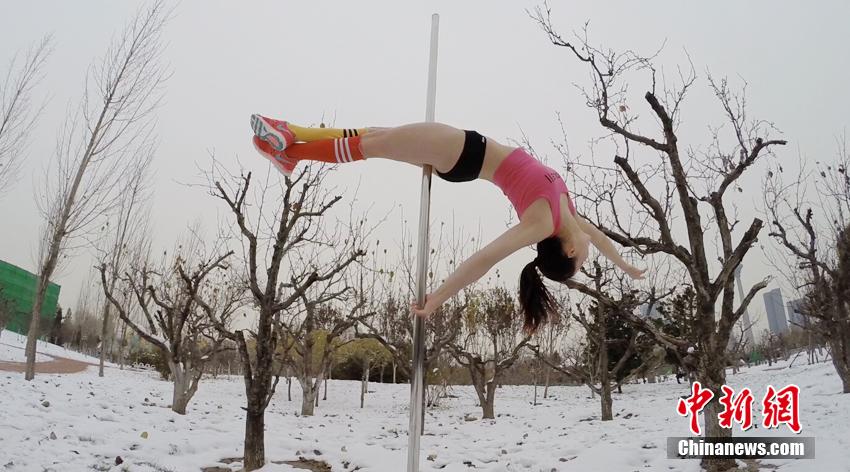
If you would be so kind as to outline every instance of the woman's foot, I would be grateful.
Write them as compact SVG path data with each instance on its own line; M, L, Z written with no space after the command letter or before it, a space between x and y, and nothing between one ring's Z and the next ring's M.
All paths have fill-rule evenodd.
M254 113L251 117L251 126L256 136L270 144L272 148L278 151L282 151L295 141L295 133L289 127L287 122L266 117Z
M286 177L290 177L294 170L297 163L297 159L292 159L286 156L285 151L274 149L268 141L262 139L258 136L253 136L253 143L258 152L264 157L272 162L275 167Z

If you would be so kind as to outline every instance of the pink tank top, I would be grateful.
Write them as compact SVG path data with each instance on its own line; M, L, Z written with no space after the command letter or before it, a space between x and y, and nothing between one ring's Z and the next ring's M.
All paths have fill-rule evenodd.
M553 235L557 233L560 227L561 220L560 207L560 194L567 194L570 214L576 215L576 210L566 185L559 173L541 163L521 148L517 148L507 156L494 173L493 181L503 192L512 204L520 218L530 205L540 198L544 198L548 201L554 225Z

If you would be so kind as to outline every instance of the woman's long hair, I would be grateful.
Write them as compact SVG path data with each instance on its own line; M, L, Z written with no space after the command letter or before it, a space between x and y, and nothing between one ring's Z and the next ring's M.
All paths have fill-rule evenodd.
M554 281L563 282L570 278L575 272L575 260L564 253L560 239L552 236L537 243L537 257L525 266L520 275L519 294L520 305L525 316L524 329L530 333L535 332L546 320L549 313L555 312L556 306L552 296L545 286L538 270L546 277Z

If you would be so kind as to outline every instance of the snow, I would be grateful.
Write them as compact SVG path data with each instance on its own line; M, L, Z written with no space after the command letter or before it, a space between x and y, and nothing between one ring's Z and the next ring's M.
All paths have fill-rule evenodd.
M4 330L0 332L0 361L19 362L26 362L25 349L26 344L26 336ZM53 360L53 357L44 354L42 342L38 342L36 350L36 362L45 362Z
M240 458L244 431L244 384L239 376L204 379L185 417L170 411L171 385L152 372L108 369L104 378L98 378L94 367L83 373L63 375L40 375L32 382L25 382L19 374L0 372L0 395L4 406L0 411L0 466L14 471L59 471L70 470L195 471L211 465L239 470L240 463L223 464L221 458ZM426 433L422 438L421 470L466 471L470 469L489 471L637 471L652 470L699 471L698 461L666 459L666 437L689 436L688 421L675 413L676 399L689 392L687 384L668 383L628 385L614 397L614 421L599 421L599 401L584 387L552 387L548 400L538 396L539 405L531 406L533 392L530 386L499 388L496 398L497 420L465 421L466 414L481 418L474 391L469 387L454 387L441 407L426 413ZM293 402L286 400L286 383L282 380L266 414L266 455L270 461L286 461L304 457L328 462L334 470L387 471L406 470L409 386L371 383L364 410L359 408L359 382L330 381L327 402L321 402L314 417L300 417L300 388L293 382ZM842 470L850 463L850 442L847 425L850 421L850 395L841 394L841 385L829 362L807 367L801 357L795 364L754 367L728 378L735 388L748 386L759 399L768 383L780 387L794 382L801 387L802 435L816 437L816 460L769 460L783 471ZM777 430L733 431L736 436L792 436L784 426ZM296 471L289 465L269 463L263 471ZM116 455L125 460L123 466L114 466Z
M26 345L26 336L6 330L0 331L0 361L25 362L26 360L24 349ZM44 362L52 360L55 357L61 357L79 361L97 364L99 359L59 346L42 341L37 341L37 362ZM107 365L115 365L107 363Z

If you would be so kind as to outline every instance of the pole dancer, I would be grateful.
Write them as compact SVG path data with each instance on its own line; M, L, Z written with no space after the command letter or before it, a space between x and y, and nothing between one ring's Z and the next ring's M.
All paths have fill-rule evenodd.
M427 295L425 306L412 308L417 315L427 317L463 288L485 275L495 264L521 248L536 243L537 256L525 266L520 275L519 296L526 331L535 332L556 307L539 274L555 282L563 282L572 277L586 260L590 244L632 278L642 279L647 269L636 268L624 259L607 236L577 213L566 185L559 173L541 163L520 147L505 146L475 131L458 129L442 123L417 123L388 128L359 128L355 129L305 128L292 123L254 114L251 119L255 148L285 175L290 175L299 161L308 160L335 163L347 163L374 158L383 158L419 166L431 165L442 179L452 182L464 182L480 179L490 181L500 188L515 208L520 221L460 264L437 289Z

